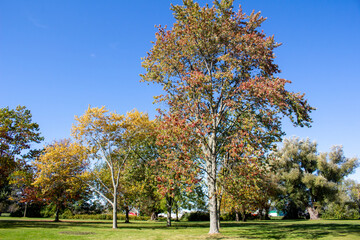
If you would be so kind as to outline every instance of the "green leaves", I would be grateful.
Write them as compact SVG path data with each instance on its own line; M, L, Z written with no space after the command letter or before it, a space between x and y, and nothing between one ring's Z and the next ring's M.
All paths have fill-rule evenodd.
M295 138L290 139L285 139L283 143L283 147L275 153L275 158L273 163L279 176L280 183L283 188L282 198L286 199L287 203L295 203L297 207L304 210L307 207L320 207L324 205L327 200L334 200L340 183L344 180L344 178L354 170L358 163L357 158L345 158L342 147L336 146L328 153L323 153L319 154L317 151L317 146L316 142L310 142L310 139L302 140Z
M0 175L2 176L0 180L0 188L7 183L7 178L17 167L19 159L24 158L32 158L32 151L26 152L23 151L30 149L32 143L40 143L43 139L40 134L38 124L32 122L32 116L29 110L24 106L17 106L16 109L9 109L9 107L3 108L0 109Z

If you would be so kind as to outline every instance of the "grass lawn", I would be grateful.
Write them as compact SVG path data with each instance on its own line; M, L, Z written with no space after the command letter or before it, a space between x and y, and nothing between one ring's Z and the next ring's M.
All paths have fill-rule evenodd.
M104 239L108 240L115 239L219 239L360 239L360 220L329 220L307 221L303 220L295 221L272 220L268 221L251 221L243 223L231 222L222 222L221 234L211 236L207 234L209 226L209 222L174 222L172 227L167 228L164 222L139 221L126 224L119 222L119 229L112 229L112 221L63 221L58 223L52 222L52 219L41 219L0 217L0 239L34 239L38 240L43 239Z

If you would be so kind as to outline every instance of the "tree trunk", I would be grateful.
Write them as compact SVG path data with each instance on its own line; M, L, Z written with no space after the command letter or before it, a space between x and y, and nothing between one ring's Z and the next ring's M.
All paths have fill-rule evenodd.
M59 222L59 213L60 209L57 205L56 207L55 218L55 222Z
M172 203L172 198L170 197L168 197L166 198L167 202L167 227L170 227L171 225L171 219Z
M265 220L270 220L271 218L269 216L269 210L270 206L266 206L265 209Z
M151 220L157 220L157 215L156 211L153 211L151 215Z
M246 220L246 215L244 207L241 207L241 210L242 222L245 222Z
M125 223L130 223L129 218L129 211L130 211L128 206L126 206L125 209Z
M239 212L237 211L235 211L235 219L238 223L240 221L239 214Z
M209 154L210 158L207 162L207 168L208 174L207 179L208 185L209 203L210 223L210 227L209 234L215 234L219 233L219 219L217 203L218 203L217 199L216 184L216 156L213 154Z
M113 206L113 227L111 228L116 229L117 227L117 195L116 191L114 191Z
M259 213L258 217L260 220L264 220L263 211L263 209L261 208L259 209L258 210L258 215Z
M307 207L307 210L310 216L310 220L315 220L319 219L319 214L317 210L313 207L309 207L311 206Z
M177 205L177 203L175 207L176 220L174 220L178 222L179 221L179 217L178 212L179 212L178 209L179 209Z
M24 213L23 217L26 217L27 210L28 204L29 203L25 202L25 206Z
M221 208L222 194L218 194L220 195L217 195L217 201L218 199L217 204L217 221L218 229L220 229L220 222Z

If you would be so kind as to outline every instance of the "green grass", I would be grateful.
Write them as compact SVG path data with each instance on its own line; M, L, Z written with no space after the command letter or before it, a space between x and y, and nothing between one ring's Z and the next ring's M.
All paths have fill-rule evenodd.
M0 239L55 239L59 240L64 239L104 239L108 240L115 239L151 239L155 240L160 239L360 239L360 220L347 220L291 221L274 220L266 221L251 221L243 223L231 222L222 222L221 234L211 236L207 234L209 226L209 222L174 222L172 227L169 228L165 227L165 222L138 221L127 224L119 222L119 229L111 229L112 224L111 221L63 221L58 223L52 222L52 219L24 219L20 218L0 217Z

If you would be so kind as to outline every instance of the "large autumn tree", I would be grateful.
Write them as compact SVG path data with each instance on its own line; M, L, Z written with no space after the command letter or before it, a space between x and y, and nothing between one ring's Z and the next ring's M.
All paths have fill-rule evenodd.
M197 147L203 152L198 160L204 163L204 170L207 175L207 182L209 198L210 222L210 233L219 233L219 216L217 210L217 189L218 173L227 152L231 152L234 159L241 152L243 147L250 144L257 149L262 147L264 142L278 141L282 134L281 127L281 118L286 115L295 125L308 126L311 121L309 114L312 109L304 98L303 94L290 92L285 89L285 84L291 82L276 76L280 71L278 67L274 62L274 49L280 45L274 41L274 37L268 37L258 28L265 19L258 13L252 13L248 16L244 14L240 8L236 13L232 8L233 0L214 1L214 5L202 7L190 0L184 0L183 5L171 6L176 21L171 29L159 27L153 47L143 61L142 65L146 71L141 77L143 81L156 83L162 85L166 94L156 97L157 101L166 103L170 111L165 112L170 118L182 118L186 120L186 126L192 129L197 137Z

